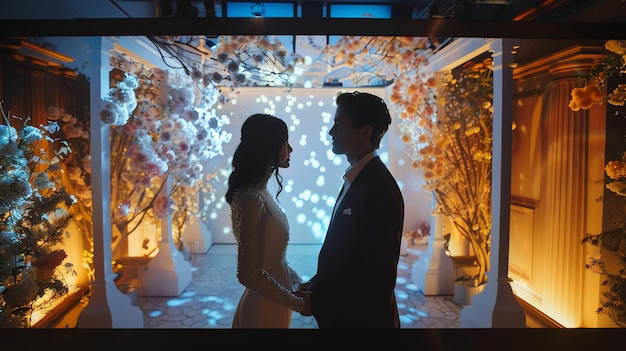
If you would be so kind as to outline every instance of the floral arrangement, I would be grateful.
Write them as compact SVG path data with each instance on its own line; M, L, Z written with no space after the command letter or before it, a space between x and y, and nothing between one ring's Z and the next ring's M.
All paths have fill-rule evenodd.
M440 107L437 114L430 112L404 116L400 126L403 133L402 139L407 145L409 155L413 161L413 167L424 172L425 189L432 192L436 201L436 212L446 215L451 221L459 234L468 241L479 268L477 275L471 278L473 284L477 285L486 284L489 262L491 223L490 206L491 202L492 144L493 99L492 60L489 56L481 62L467 62L459 72L453 72L443 77L443 85L438 89L437 104ZM434 90L429 90L428 94L435 94ZM429 96L429 100L435 97Z
M93 262L92 206L91 175L90 129L87 124L71 114L67 113L63 108L53 107L47 107L47 119L60 127L54 136L64 141L66 146L72 153L62 160L63 171L60 175L67 192L74 196L77 202L68 209L72 215L72 219L77 225L81 232L83 237L90 247L84 250L82 266L87 270L87 274L90 280L95 279L95 268Z
M596 257L591 257L585 267L602 276L601 285L606 288L601 292L600 306L596 311L608 316L621 328L626 327L626 191L626 153L622 153L622 159L609 161L605 167L605 171L609 180L605 187L614 196L604 196L604 207L612 210L614 227L610 230L604 231L598 234L586 234L581 243L588 243L599 249Z
M216 174L204 174L201 162L222 154L222 144L230 141L231 134L221 128L229 123L227 116L217 116L214 105L227 102L238 94L237 87L258 85L279 86L291 86L293 80L291 75L296 67L304 61L302 57L287 52L284 46L275 36L221 36L215 48L207 47L207 38L200 36L178 37L149 37L161 54L164 63L178 73L147 67L135 60L118 52L112 52L111 65L125 74L104 100L104 106L100 114L103 122L114 127L111 137L112 153L112 200L114 207L113 220L122 236L129 235L146 219L158 220L167 214L172 214L176 228L174 235L177 246L182 249L182 233L187 216L198 200L197 193L202 192L210 197L218 178ZM113 247L114 255L121 242L118 237ZM143 248L148 250L149 239L145 239Z
M2 108L3 124L0 124L0 194L0 242L0 327L26 327L30 325L30 317L33 310L39 306L38 302L44 299L53 300L65 294L68 290L59 267L67 256L64 250L56 248L67 234L65 229L72 216L67 210L75 203L75 198L69 194L66 188L60 185L61 162L70 152L65 141L52 138L59 128L55 122L37 127L29 124L30 120L26 118L20 131L11 125L11 121ZM65 273L75 274L72 263L65 263ZM10 116L14 120L20 120L15 116Z
M412 244L421 244L423 245L428 243L427 241L430 234L430 224L426 221L422 220L419 225L418 228L404 233L405 238Z
M158 220L168 214L180 217L185 215L197 198L192 195L202 189L197 185L204 180L202 161L222 154L222 144L230 141L231 134L221 128L230 122L226 116L217 116L213 107L219 94L214 86L197 84L187 75L171 74L167 71L145 67L127 57L114 54L111 61L114 67L122 67L132 72L124 72L124 78L112 88L101 112L102 121L113 126L111 137L112 202L114 206L113 220L121 234L129 235L136 230L144 219ZM179 225L177 245L182 245L181 233L183 222ZM121 241L119 237L114 247L114 254ZM145 240L144 249L148 246Z
M591 258L585 267L602 276L602 285L604 289L601 294L600 305L596 312L607 315L620 327L626 327L626 175L626 152L621 152L619 160L609 160L605 166L606 180L605 186L607 191L603 197L605 209L612 210L614 228L598 234L586 234L581 242L590 244L598 249L598 256ZM601 58L585 77L588 84L581 88L574 88L571 93L572 98L568 107L574 111L590 109L594 104L602 104L605 98L609 104L618 107L624 106L626 96L626 84L620 84L606 97L604 93L608 79L612 77L619 77L626 73L626 41L610 40L604 44L609 53ZM617 116L624 115L618 110Z
M606 289L602 293L600 305L596 312L604 314L611 318L620 328L626 327L626 281L624 277L626 276L626 232L624 226L624 218L621 218L621 225L617 226L612 230L596 234L586 234L582 243L589 243L596 247L604 249L611 253L611 257L606 260L614 259L617 263L609 266L605 260L599 257L592 257L585 267L595 273L599 274L603 277L602 284ZM621 210L626 211L623 200L621 203Z
M620 74L626 73L626 40L610 40L605 43L605 48L610 52L603 56L599 61L585 77L588 81L588 84L580 88L574 88L571 93L571 99L569 104L569 108L574 111L590 109L594 104L602 104L605 99L604 89L608 78ZM626 99L626 84L619 84L606 98L609 103L616 106L623 106Z

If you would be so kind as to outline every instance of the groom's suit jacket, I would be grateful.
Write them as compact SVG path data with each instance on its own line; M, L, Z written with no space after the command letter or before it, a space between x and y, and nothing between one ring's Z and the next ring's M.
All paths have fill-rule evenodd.
M379 157L374 157L361 171L350 186L341 203L336 204L335 214L331 220L324 242L319 254L317 274L311 279L311 303L313 314L321 328L399 328L399 320L394 291L396 280L404 216L404 202L399 188L394 178Z

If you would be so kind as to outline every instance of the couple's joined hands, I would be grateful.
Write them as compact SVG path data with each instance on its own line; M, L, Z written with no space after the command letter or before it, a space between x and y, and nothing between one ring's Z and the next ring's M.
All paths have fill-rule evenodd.
M305 304L303 308L299 313L304 316L311 316L312 314L311 303L311 293L308 289L308 283L302 283L298 285L298 290L294 292L294 296L295 295L304 299Z

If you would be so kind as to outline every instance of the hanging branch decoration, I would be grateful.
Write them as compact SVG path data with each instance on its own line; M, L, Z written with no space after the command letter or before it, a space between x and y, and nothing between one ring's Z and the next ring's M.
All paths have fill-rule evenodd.
M213 85L197 85L190 76L175 74L155 68L147 68L128 57L114 53L110 62L115 68L128 70L121 81L110 91L101 114L102 122L114 124L111 136L111 159L113 219L120 234L128 236L138 229L145 219L156 221L168 214L178 213L184 215L193 204L194 196L181 196L179 191L198 192L197 183L202 182L204 176L202 162L222 154L222 144L230 141L231 134L221 128L230 122L226 116L217 116L213 107L219 94ZM116 254L122 238L115 238L113 249ZM170 178L171 186L165 194L161 191ZM120 114L132 110L126 119Z
M219 102L226 102L233 96L237 94L236 88L246 86L275 86L291 88L295 80L293 76L295 68L304 63L304 58L294 53L288 53L283 43L275 36L258 35L260 36L220 36L214 49L207 47L207 38L201 36L181 37L149 37L159 51L163 60L170 68L181 69L195 81L206 86L212 84L220 91Z

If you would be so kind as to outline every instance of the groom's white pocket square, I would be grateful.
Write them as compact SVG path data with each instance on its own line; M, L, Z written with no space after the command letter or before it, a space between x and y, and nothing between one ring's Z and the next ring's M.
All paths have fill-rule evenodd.
M351 212L351 208L346 208L348 209L344 209L342 213L345 215L349 215L353 214Z

